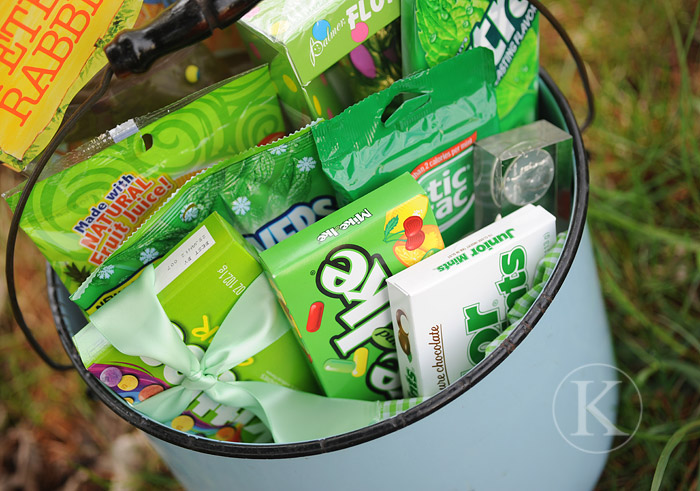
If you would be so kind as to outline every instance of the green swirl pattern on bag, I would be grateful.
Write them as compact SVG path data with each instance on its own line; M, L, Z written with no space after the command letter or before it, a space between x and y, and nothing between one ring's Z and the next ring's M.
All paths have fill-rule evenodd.
M143 268L167 252L214 211L226 218L235 228L260 249L269 247L334 211L336 204L332 189L321 168L310 126L294 134L268 145L251 149L242 154L214 165L189 180L100 266L71 297L82 309L91 314L129 284Z
M267 67L261 67L207 89L198 97L175 111L163 110L165 115L89 158L39 182L32 192L21 222L22 227L49 261L70 292L74 291L157 207L195 172L216 162L283 135L284 127L275 89L270 81ZM5 197L12 208L16 206L20 193ZM144 143L152 138L152 145Z

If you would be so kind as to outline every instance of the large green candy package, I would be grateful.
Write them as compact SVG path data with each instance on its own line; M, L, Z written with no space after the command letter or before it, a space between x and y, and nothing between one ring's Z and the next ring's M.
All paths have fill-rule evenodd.
M143 280L151 279L151 290L140 291L141 295L152 294L167 316L168 322L191 351L201 356L206 352L219 332L235 330L237 342L241 343L254 333L266 332L264 342L248 353L245 360L224 373L225 379L264 381L308 392L319 392L304 356L255 257L255 253L243 237L215 212L203 221L161 259ZM160 392L181 384L183 376L174 368L152 359L121 352L104 337L92 322L72 337L86 369L138 411L142 402ZM178 430L222 440L252 442L268 442L271 436L262 422L244 409L215 404L204 394L200 394L187 406L187 410L162 422ZM152 312L134 312L136 318L151 319ZM254 322L246 322L245 309L254 310ZM149 334L137 330L133 335L140 340ZM232 324L229 317L236 319Z
M443 249L444 245L423 189L410 175L405 173L379 189L362 197L305 229L288 240L261 253L260 260L296 333L322 389L328 397L370 400L397 399L401 391L386 281L388 277L416 264Z
M267 68L263 67L216 85L204 93L197 94L175 110L166 107L153 122L143 125L130 120L102 138L100 151L80 162L70 165L37 183L30 196L20 224L44 255L70 292L74 292L88 276L178 188L197 171L218 161L238 154L254 146L283 136L284 124L275 89L270 80ZM5 197L14 210L20 193L16 190Z
M473 143L478 139L498 133L499 127L494 82L493 54L484 47L463 53L436 66L395 82L388 88L370 96L332 119L315 125L313 131L323 168L336 190L341 204L351 202L406 172L410 172L426 191L445 242L449 245L474 229Z
M401 0L403 66L405 75L433 66L462 52L477 47L485 47L494 51L499 118L504 131L533 122L536 117L538 86L539 50L539 16L536 8L525 0Z
M232 158L218 163L194 176L179 189L91 275L71 297L86 313L91 314L129 284L148 265L163 256L213 212L217 212L252 244L261 250L270 247L329 214L337 208L332 189L321 169L310 127L270 144L252 149Z

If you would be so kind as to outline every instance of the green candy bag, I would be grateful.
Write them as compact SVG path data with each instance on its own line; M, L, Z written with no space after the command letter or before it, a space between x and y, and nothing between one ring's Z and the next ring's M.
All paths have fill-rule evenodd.
M538 86L539 50L539 15L536 8L524 0L401 0L402 55L404 75L436 65L464 51L477 47L485 47L493 50L496 68L496 90L501 128L504 131L533 122L536 117Z
M92 274L71 297L86 313L91 314L133 281L143 268L159 258L173 247L213 212L217 212L259 249L265 249L329 214L337 208L332 189L321 169L309 126L300 131L268 145L251 149L233 158L218 163L194 176L175 193Z
M370 96L331 120L318 123L313 130L322 166L336 190L341 204L350 202L388 182L404 172L409 172L426 190L446 246L474 229L473 144L477 139L497 133L499 129L494 83L495 77L492 53L483 47L463 53L434 67L398 81L386 89ZM397 103L401 105L390 113Z
M66 167L38 182L30 195L20 225L44 255L70 292L74 292L89 275L180 186L197 171L215 162L238 154L253 146L273 140L284 134L284 125L275 90L265 66L220 83L181 102L145 118L146 125L139 120L127 122L91 144L99 152L75 164L69 158ZM4 197L13 210L20 196L17 188Z
M259 250L267 249L331 213L337 209L335 193L322 170L310 126L263 150L253 152L242 160L239 169L227 173L221 198L225 204L231 223Z

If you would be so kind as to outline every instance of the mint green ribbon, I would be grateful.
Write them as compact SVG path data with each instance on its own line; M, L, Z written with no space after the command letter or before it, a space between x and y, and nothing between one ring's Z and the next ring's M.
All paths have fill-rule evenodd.
M148 266L135 281L93 314L90 319L95 328L119 351L128 355L152 358L177 370L184 375L183 382L134 405L135 409L152 419L166 424L182 413L202 391L213 401L227 406L248 409L266 425L277 443L287 443L319 439L355 430L394 416L419 403L420 398L381 402L330 398L298 391L268 383L252 381L220 381L219 376L251 357L279 338L288 328L287 322L266 278L261 274L251 284L226 317L200 361L186 346L173 327L156 296L154 286L155 274L152 266Z

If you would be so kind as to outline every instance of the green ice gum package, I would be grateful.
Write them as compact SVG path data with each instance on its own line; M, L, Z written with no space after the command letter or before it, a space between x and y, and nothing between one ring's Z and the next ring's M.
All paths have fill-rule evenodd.
M446 244L450 244L474 229L473 145L476 140L499 132L494 84L493 54L485 48L471 50L431 68L397 81L387 89L372 95L330 120L319 123L313 129L324 172L328 175L342 204L350 202L382 185L404 172L409 172L426 190ZM387 118L387 109L406 96L401 105Z
M66 168L38 182L31 194L21 221L22 228L37 245L70 292L74 292L89 275L161 204L196 171L217 161L240 153L251 147L283 135L284 125L275 90L270 81L267 68L262 67L216 85L173 112L166 108L158 119L142 127L130 122L121 127L131 136L121 139L119 128L107 138L109 145L87 159ZM13 210L19 198L17 193L4 197Z
M310 126L274 143L251 149L233 158L220 162L194 176L174 194L95 271L71 297L83 310L90 314L128 285L145 266L159 258L215 211L226 219L257 248L264 249L280 241L332 212L336 207L332 188L321 170Z
M310 127L272 145L267 149L253 152L243 160L239 168L227 173L225 188L221 195L232 223L259 250L265 250L336 210L337 206L334 191L322 170Z
M538 86L539 50L539 15L536 8L524 0L401 0L402 46L404 76L435 65L461 52L477 47L486 47L493 50L496 68L496 90L501 128L504 131L533 122L536 117Z

